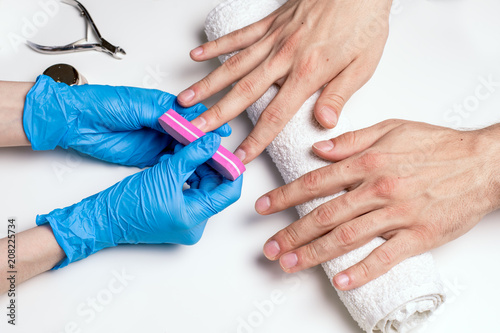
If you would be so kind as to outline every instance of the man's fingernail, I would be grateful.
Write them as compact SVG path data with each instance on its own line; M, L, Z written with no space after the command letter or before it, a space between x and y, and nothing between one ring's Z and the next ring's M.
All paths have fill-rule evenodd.
M264 254L267 258L272 260L273 259L278 256L280 252L280 248L278 243L275 241L274 240L267 242L264 246Z
M257 212L262 213L266 211L270 208L270 198L267 196L265 196L260 198L256 201L255 208Z
M313 147L319 150L324 152L328 152L332 150L334 147L334 145L332 141L330 140L324 140L326 141L321 141L314 144Z
M280 262L281 266L285 269L289 269L292 268L296 266L298 262L298 258L296 254L294 253L290 253L285 255L280 258Z
M189 89L182 92L178 95L178 99L183 102L189 102L194 99L195 93L192 89Z
M195 56L199 56L203 54L204 51L202 46L196 48L191 51L191 54Z
M239 158L243 163L246 157L246 153L243 149L239 148L234 152L234 155Z
M337 115L334 110L327 106L324 106L320 111L320 113L325 121L332 127L336 126L338 121L338 119Z
M348 276L346 274L342 273L334 277L335 284L341 288L344 289L348 287L350 280Z
M199 118L195 118L191 123L198 128L198 129L203 130L206 124L206 120L202 117L197 117Z

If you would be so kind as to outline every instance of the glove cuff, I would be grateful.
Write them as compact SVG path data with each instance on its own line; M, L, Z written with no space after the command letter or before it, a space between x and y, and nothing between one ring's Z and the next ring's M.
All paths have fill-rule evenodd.
M61 94L61 90L68 89L68 85L61 83L57 83L51 78L41 74L37 79L35 84L29 92L26 97L24 108L23 121L24 131L34 150L51 150L55 148L66 134L67 130L67 113L64 98Z
M102 231L107 229L107 219L101 214L94 199L98 195L95 195L67 208L57 209L48 214L37 216L36 221L37 225L49 224L58 243L66 254L66 258L53 267L54 270L64 267L73 262L83 259L100 250L108 247L117 246L112 239L97 239L105 235Z

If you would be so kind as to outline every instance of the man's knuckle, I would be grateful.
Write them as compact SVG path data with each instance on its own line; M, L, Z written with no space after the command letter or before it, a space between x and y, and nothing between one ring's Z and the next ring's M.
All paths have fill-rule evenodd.
M416 208L414 204L415 203L410 200L401 200L403 201L399 201L397 205L385 207L388 209L388 218L394 219L400 219L401 217L405 217L414 216L415 208Z
M390 118L392 119L387 119L381 122L381 125L386 128L389 127L399 126L400 125L404 123L405 122L400 119Z
M435 235L439 235L439 233L437 229L434 225L430 224L421 224L414 226L411 228L413 232L414 241L418 244L420 244L424 246L425 247L429 247L431 241Z
M228 71L231 72L236 72L241 68L242 60L240 54L236 54L228 59L225 63L225 65Z
M239 43L244 42L244 38L247 31L248 31L248 27L244 27L246 28L239 29L235 31L230 34L230 41L233 43Z
M272 201L277 200L280 205L282 206L286 206L291 202L290 197L289 191L287 187L288 186L282 186L277 189L273 199Z
M320 253L321 249L318 249L318 242L312 242L304 247L304 251L306 254L306 258L311 261L315 261L319 260L320 256Z
M273 44L271 45L276 45L278 40L281 38L281 35L284 28L283 24L280 24L277 19L276 17L272 22L271 21L270 28L267 32L266 35L266 39L267 39Z
M346 147L355 147L357 143L357 135L355 131L350 131L341 135L334 139L335 143L340 144Z
M268 58L261 65L264 71L264 73L268 73L268 75L275 72L279 67L280 69L281 64L277 59L273 58Z
M266 123L269 123L276 126L281 126L285 118L286 113L285 113L284 109L280 106L274 105L276 106L270 106L263 112L261 116Z
M309 173L308 173L303 176L303 183L304 189L308 194L314 196L314 198L319 191L322 183L322 178L321 174L317 171L313 171Z
M394 248L389 246L383 246L385 247L380 247L375 253L376 258L379 263L386 267L392 266L394 261L395 261L396 256L396 252Z
M352 247L355 243L357 239L357 233L355 229L349 225L348 224L344 224L334 229L333 234L338 245L339 245L344 248L348 248Z
M316 56L312 55L299 62L295 72L297 79L299 79L303 81L309 81L308 79L313 72L317 69L317 65L318 61L317 62Z
M246 43L250 35L251 36L261 36L266 32L269 30L265 28L267 23L262 21L254 24L251 24L239 30L238 39L238 43Z
M278 47L277 56L281 57L290 58L294 54L297 47L298 41L297 36L293 34L289 36L288 36L278 43Z
M341 111L343 108L345 104L345 100L343 97L338 94L333 92L328 92L330 93L326 93L326 98L328 105L332 107L335 111ZM350 138L349 138L351 142L355 140L355 136L354 132L347 132L353 134L349 134Z
M255 86L254 82L250 79L245 79L238 82L236 87L237 87L239 95L241 95L247 98L251 98L254 94L256 89Z
M333 205L328 204L324 204L313 211L313 218L315 223L319 226L323 228L328 228L331 224L332 220L335 215L335 209Z
M381 154L376 152L366 150L363 154L358 157L357 162L358 165L362 171L369 172L373 171L381 167L383 162L382 158L383 158Z
M365 281L370 279L370 269L365 261L362 261L357 264L357 271L358 275L361 279Z
M254 149L263 145L264 144L263 140L258 133L251 132L247 137L245 141L245 148L244 150L248 152L249 149Z
M224 117L224 116L223 112L221 108L218 104L214 104L211 109L213 117L217 122L223 121Z
M378 178L378 179L373 182L372 189L373 193L376 197L387 198L391 198L396 190L398 180L395 178L385 176L385 177Z
M220 44L220 39L222 38L218 38L208 43L207 46L211 49L215 50L219 49L221 42Z
M200 83L205 91L210 91L212 86L212 81L210 75L209 75L200 81Z
M298 233L295 228L292 225L284 229L277 234L276 239L282 240L280 242L288 245L288 247L294 247L298 244L299 244L300 237Z
M417 123L413 122L405 121L407 122L399 123L401 124L397 127L404 133L411 133L418 127Z
M382 213L382 217L386 220L397 220L401 218L402 217L407 216L408 211L407 211L405 207L391 206L385 206L381 212Z

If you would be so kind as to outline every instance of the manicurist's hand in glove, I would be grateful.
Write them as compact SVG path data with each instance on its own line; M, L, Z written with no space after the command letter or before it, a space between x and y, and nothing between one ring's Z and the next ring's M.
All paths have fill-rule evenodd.
M240 195L242 176L233 182L223 178L204 163L215 154L220 144L220 136L210 133L172 155L165 155L160 158L160 162L151 168L128 177L104 191L67 208L55 210L48 214L37 216L37 225L49 224L59 244L66 254L66 258L55 267L58 268L86 257L104 248L125 244L148 243L152 244L169 243L191 245L196 243L201 238L207 219L221 211L236 201ZM183 191L183 186L187 182L191 188Z
M34 150L51 150L59 146L65 149L72 148L80 152L105 161L128 166L146 167L156 164L162 155L162 151L173 142L172 138L163 131L158 123L158 118L169 109L173 109L190 121L207 109L201 103L188 108L181 107L176 101L176 96L157 90L135 88L92 85L72 86L56 82L48 76L41 75L35 84L4 82L0 87L8 97L8 90L17 95L16 108L5 122L0 124L6 132L17 132L16 140L0 135L0 145L7 146L31 145ZM219 135L228 136L232 130L226 124L214 131ZM24 104L24 114L19 106L20 102ZM13 124L16 128L8 128Z
M105 248L123 244L149 243L194 244L200 239L208 219L236 201L240 197L242 177L233 182L224 179L204 163L215 153L220 144L220 135L210 133L186 147L174 147L174 141L156 125L157 118L169 108L174 108L189 119L205 109L201 106L185 109L175 105L175 97L158 91L133 88L96 86L70 87L58 84L49 78L41 76L35 85L28 83L0 82L0 147L32 144L34 149L52 149L58 146L65 148L71 147L92 156L111 162L142 167L152 165L152 167L129 177L111 187L72 206L37 216L37 227L17 234L17 284L52 268L59 268ZM7 253L8 238L0 240L0 253ZM7 280L0 279L0 294L8 290ZM229 126L224 126L216 131L221 134L230 134ZM0 265L0 270L8 271L5 262ZM184 183L189 185L189 189L183 190Z

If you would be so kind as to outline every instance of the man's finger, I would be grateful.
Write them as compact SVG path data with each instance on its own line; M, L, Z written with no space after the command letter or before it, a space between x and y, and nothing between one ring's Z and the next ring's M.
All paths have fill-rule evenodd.
M280 187L266 194L256 201L255 208L258 213L264 215L272 214L303 203L319 197L323 197L337 193L358 183L363 179L362 175L352 168L345 168L343 162L339 162L313 171L302 176L289 184Z
M390 131L399 126L404 122L401 120L394 119L390 120L387 120L367 128L355 131L347 132L335 138L329 140L318 142L313 145L313 150L315 154L327 160L336 162L347 158L353 155L361 152L372 146L376 142Z
M283 229L270 238L264 247L264 253L268 259L274 260L284 253L295 250L319 238L333 239L337 243L334 245L342 249L348 248L354 244L359 237L361 227L360 223L350 222L362 215L377 209L381 205L366 191L354 190L329 201L318 207L302 218ZM324 242L319 240L313 247ZM279 252L274 251L275 248L280 248ZM333 235L328 236L332 231ZM272 246L267 245L272 242Z
M246 139L240 145L235 153L244 163L249 163L259 155L276 137L300 108L305 102L318 88L314 85L301 83L297 79L290 77L281 88L276 96L261 114L254 128ZM272 82L276 82L275 78ZM281 74L286 76L286 73Z
M420 245L411 238L408 237L409 232L400 232L390 239L372 251L364 260L342 272L334 276L333 281L336 288L342 290L350 290L361 286L388 272L393 267L405 259L417 254L421 252Z
M212 131L222 137L227 137L231 135L232 131L232 130L229 124L226 123L217 128ZM206 111L208 109L205 107L202 109L200 108L201 111L196 113L187 113L177 112L189 121L191 121L198 117L201 113ZM161 131L164 131L163 127ZM198 105L203 105L201 104L195 104ZM158 120L157 123L159 124Z
M191 58L196 61L202 61L249 47L261 39L269 29L273 21L272 13L271 15L255 23L230 33L213 41L208 42L192 50L190 53Z
M219 67L213 71L204 78L179 94L177 98L178 102L184 106L189 106L202 101L232 84L250 73L261 65L268 55L272 46L270 40L259 42L247 49L231 57Z
M280 258L280 264L285 272L292 273L312 267L345 254L366 244L373 239L393 227L387 219L383 210L376 210L376 211L363 215L351 221L341 224L325 235L308 244L284 254ZM296 262L289 260L297 258Z
M230 92L214 105L198 117L191 122L201 130L207 132L233 119L256 101L261 96L265 93L274 80L271 73L267 73L263 68L259 67L242 79L232 88Z
M341 113L345 104L357 90L358 90L369 80L371 71L367 70L357 61L353 61L327 85L316 102L314 110L315 117L320 124L326 128L332 128L336 126Z

